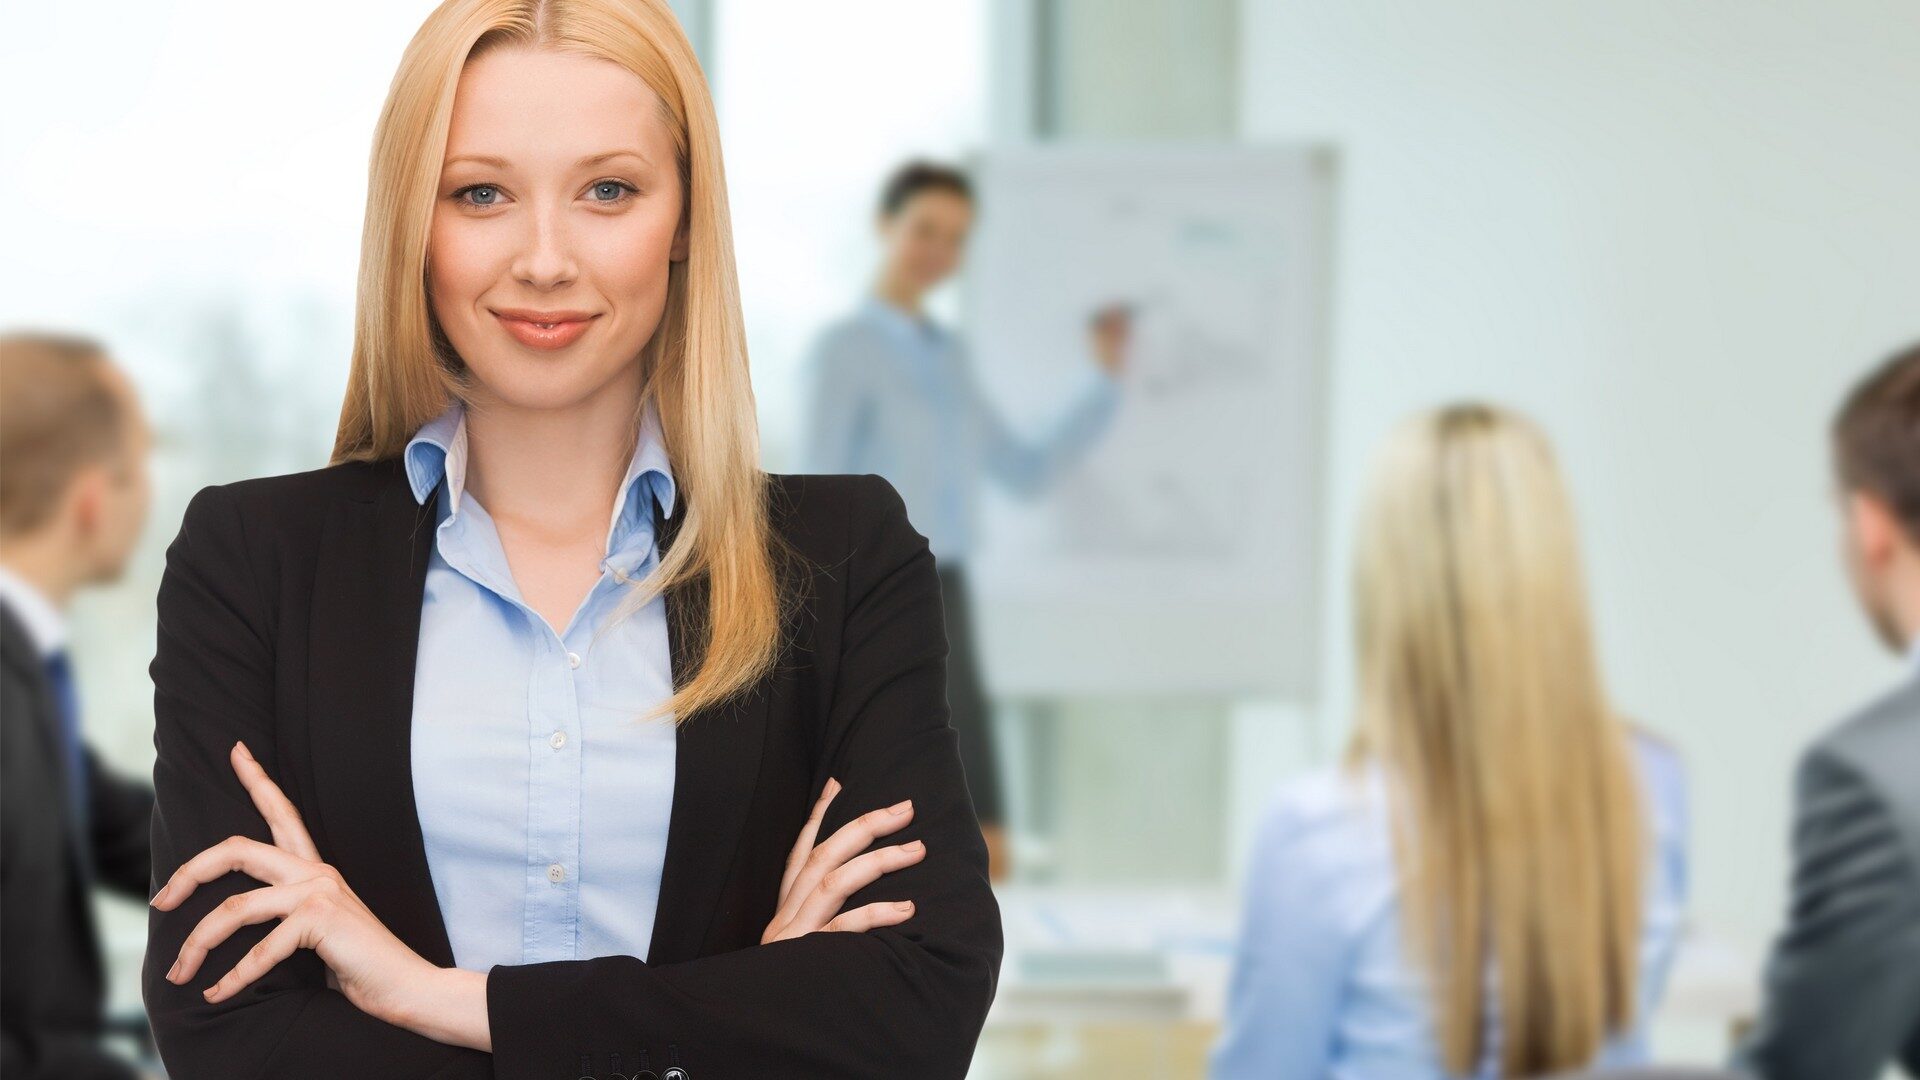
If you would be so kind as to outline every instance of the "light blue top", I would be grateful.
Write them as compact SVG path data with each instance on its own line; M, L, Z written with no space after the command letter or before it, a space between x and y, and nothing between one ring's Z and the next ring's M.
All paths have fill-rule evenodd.
M1110 422L1120 397L1116 380L1093 364L1087 388L1044 438L1028 442L1014 433L978 389L965 341L935 324L870 295L849 315L825 328L814 342L808 364L812 396L803 470L820 473L876 473L888 479L902 496L912 521L942 565L964 560L973 548L976 524L975 479L985 473L1023 496L1040 490L1057 471L1084 451Z
M407 475L418 502L438 491L436 536L426 574L411 727L412 777L429 867L458 968L486 971L495 965L648 954L664 858L675 777L676 731L669 721L636 718L672 693L665 605L659 596L628 618L594 631L656 563L653 504L671 514L676 493L656 415L649 407L612 509L600 577L560 632L522 601L491 517L465 486L468 446L464 407L457 404L418 431L403 453Z
M1335 770L1318 773L1282 788L1262 823L1247 883L1243 927L1231 981L1223 1037L1212 1056L1215 1080L1438 1080L1447 1076L1432 1025L1427 983L1403 953L1393 845L1383 811L1382 774L1375 768L1356 778ZM1686 790L1683 770L1675 754L1649 738L1635 736L1635 756L1653 835L1643 914L1637 1022L1605 1045L1592 1067L1609 1068L1642 1063L1647 1059L1646 1023L1663 990L1681 933L1686 890ZM1483 1066L1474 1076L1490 1080L1498 1074L1499 1019L1489 1014Z

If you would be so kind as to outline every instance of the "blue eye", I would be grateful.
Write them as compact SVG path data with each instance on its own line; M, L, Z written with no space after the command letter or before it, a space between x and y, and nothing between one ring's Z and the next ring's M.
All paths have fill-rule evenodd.
M460 188L453 193L452 197L457 201L464 201L464 197L470 192L476 193L483 192L488 193L489 197L469 204L475 206L491 206L497 204L498 190L493 184L475 184Z
M602 180L594 184L591 190L597 193L605 191L611 192L611 196L607 198L595 198L591 200L610 204L622 201L638 193L638 189L627 183L615 180Z

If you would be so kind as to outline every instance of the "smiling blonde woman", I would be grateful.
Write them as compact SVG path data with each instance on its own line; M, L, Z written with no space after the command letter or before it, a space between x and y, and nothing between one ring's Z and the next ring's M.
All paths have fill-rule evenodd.
M875 477L783 477L761 473L717 131L703 75L664 0L451 0L434 11L406 51L375 133L352 370L329 467L203 489L190 504L161 581L156 658L156 875L143 994L168 1069L186 1077L951 1076L964 1076L998 974L1001 929L946 707L941 595L932 557L891 487Z

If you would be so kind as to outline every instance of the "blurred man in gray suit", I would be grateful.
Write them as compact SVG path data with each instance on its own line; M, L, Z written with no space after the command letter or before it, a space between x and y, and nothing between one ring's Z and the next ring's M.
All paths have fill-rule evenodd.
M1770 1080L1869 1080L1896 1060L1920 1077L1920 345L1887 361L1852 390L1833 423L1833 448L1845 519L1845 558L1858 598L1884 642L1907 657L1907 674L1897 685L1814 744L1801 761L1797 781L1790 912L1766 971L1766 1003L1759 1023L1738 1054L1737 1064Z

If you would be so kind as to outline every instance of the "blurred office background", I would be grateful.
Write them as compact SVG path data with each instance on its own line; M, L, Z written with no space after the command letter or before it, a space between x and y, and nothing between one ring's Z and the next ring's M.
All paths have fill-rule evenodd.
M976 1076L1199 1075L1217 1020L1249 831L1276 782L1339 755L1351 702L1346 551L1358 485L1376 440L1405 412L1457 395L1487 396L1531 412L1557 440L1579 506L1605 667L1621 708L1682 748L1693 780L1693 929L1653 1037L1664 1060L1718 1061L1731 1023L1751 1007L1762 952L1784 909L1790 769L1798 747L1897 674L1854 611L1839 564L1824 428L1843 387L1870 363L1920 333L1920 17L1901 0L1593 4L1556 0L675 0L709 71L720 113L768 468L794 468L806 405L802 363L811 335L865 292L875 260L871 210L881 177L909 155L982 162L1057 149L1166 157L1260 147L1301 150L1324 166L1326 247L1301 439L1295 545L1311 585L1289 617L1313 629L1271 661L1287 678L1143 679L1111 690L1004 676L987 647L1018 868L1002 891L1010 950ZM57 326L100 335L132 373L160 430L155 508L142 551L123 582L80 602L74 633L91 738L115 765L150 770L154 591L184 503L202 484L323 466L344 382L370 131L401 50L431 3L345 0L325 9L212 1L40 6L15 12L0 43L0 327ZM102 900L119 1007L135 1007L145 912ZM979 317L977 276L941 295L935 309L965 330ZM979 599L988 632L1011 619L988 583ZM989 383L1015 417L1029 404L1012 383ZM1212 628L1225 643L1253 633L1228 619Z

